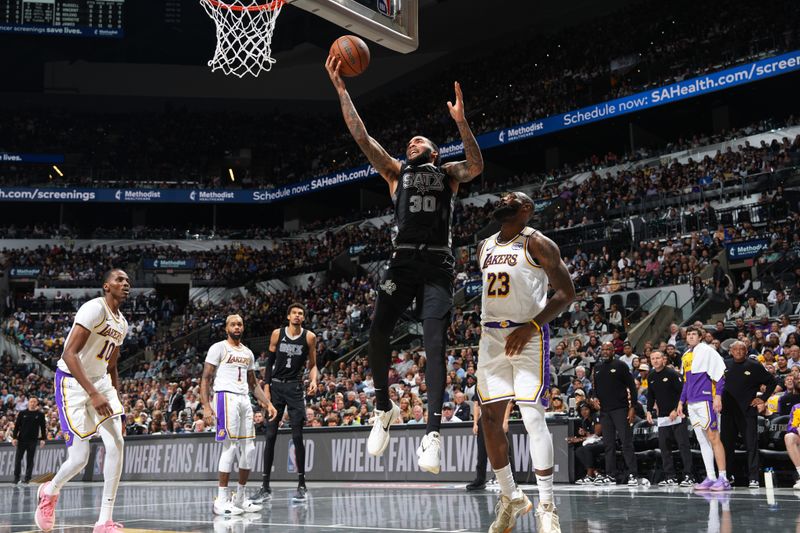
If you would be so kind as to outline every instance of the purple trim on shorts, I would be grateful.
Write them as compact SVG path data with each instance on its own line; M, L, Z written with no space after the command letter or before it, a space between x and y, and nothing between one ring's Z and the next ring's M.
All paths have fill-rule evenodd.
M225 392L223 391L216 392L216 410L217 426L215 439L218 441L224 441L227 437L226 423Z
M541 389L539 394L539 398L542 404L546 409L549 405L548 393L550 386L550 352L549 354L550 339L549 324L544 324L541 328L541 333L543 341L543 352L542 356L543 372L543 381L541 385Z
M707 401L708 408L709 412L709 419L710 421L708 429L715 431L719 431L718 415L713 408L713 401Z
M62 379L72 377L71 375L57 368L55 379L55 399L59 416L60 425L64 438L66 446L69 447L74 443L76 436L70 427L66 417L66 407L63 401L63 396L61 384Z

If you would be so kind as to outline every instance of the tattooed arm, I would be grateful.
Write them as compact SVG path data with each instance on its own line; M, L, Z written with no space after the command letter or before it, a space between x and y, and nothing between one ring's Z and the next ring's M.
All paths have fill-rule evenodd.
M466 157L465 161L445 163L442 168L456 183L463 183L468 182L480 175L483 170L483 158L478 144L466 120L464 110L463 95L459 83L455 82L456 103L447 102L448 108L452 117L456 123L462 140Z
M333 84L337 91L345 121L352 136L361 150L365 154L372 165L390 186L390 192L394 193L400 170L401 165L398 160L390 156L382 146L368 134L364 124L357 112L349 94L341 77L339 71L341 61L331 54L326 61L325 67Z

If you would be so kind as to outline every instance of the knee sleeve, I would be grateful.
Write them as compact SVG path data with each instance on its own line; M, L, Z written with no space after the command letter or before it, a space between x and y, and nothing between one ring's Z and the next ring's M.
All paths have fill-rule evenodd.
M232 443L230 439L226 439L223 443L223 450L219 459L219 472L230 473L232 469L232 465L236 456L237 447Z
M538 470L546 470L553 467L554 461L553 443L545 419L544 408L538 404L532 404L520 403L519 405L524 424L529 437L529 446L534 468Z
M255 448L254 439L242 439L236 444L239 449L239 470L251 470L254 464Z

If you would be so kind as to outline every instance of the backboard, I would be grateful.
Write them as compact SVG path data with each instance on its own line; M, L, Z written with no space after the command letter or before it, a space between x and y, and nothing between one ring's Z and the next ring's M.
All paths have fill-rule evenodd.
M403 53L410 53L418 48L418 14L419 0L286 0L286 3L312 13L338 25L360 36L393 50Z

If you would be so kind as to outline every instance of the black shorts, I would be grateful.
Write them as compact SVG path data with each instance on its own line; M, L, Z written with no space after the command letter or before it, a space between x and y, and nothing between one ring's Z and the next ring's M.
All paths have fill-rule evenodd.
M271 400L273 405L277 411L277 416L274 422L280 422L283 416L285 410L287 407L292 428L293 427L302 427L305 417L305 398L304 394L303 383L299 381L293 382L278 382L273 380L270 386Z
M455 261L452 255L442 252L411 250L395 250L392 255L388 269L383 276L379 289L377 305L390 305L401 312L406 309L415 297L417 302L416 311L417 317L422 320L430 318L442 319L452 310L454 299Z

